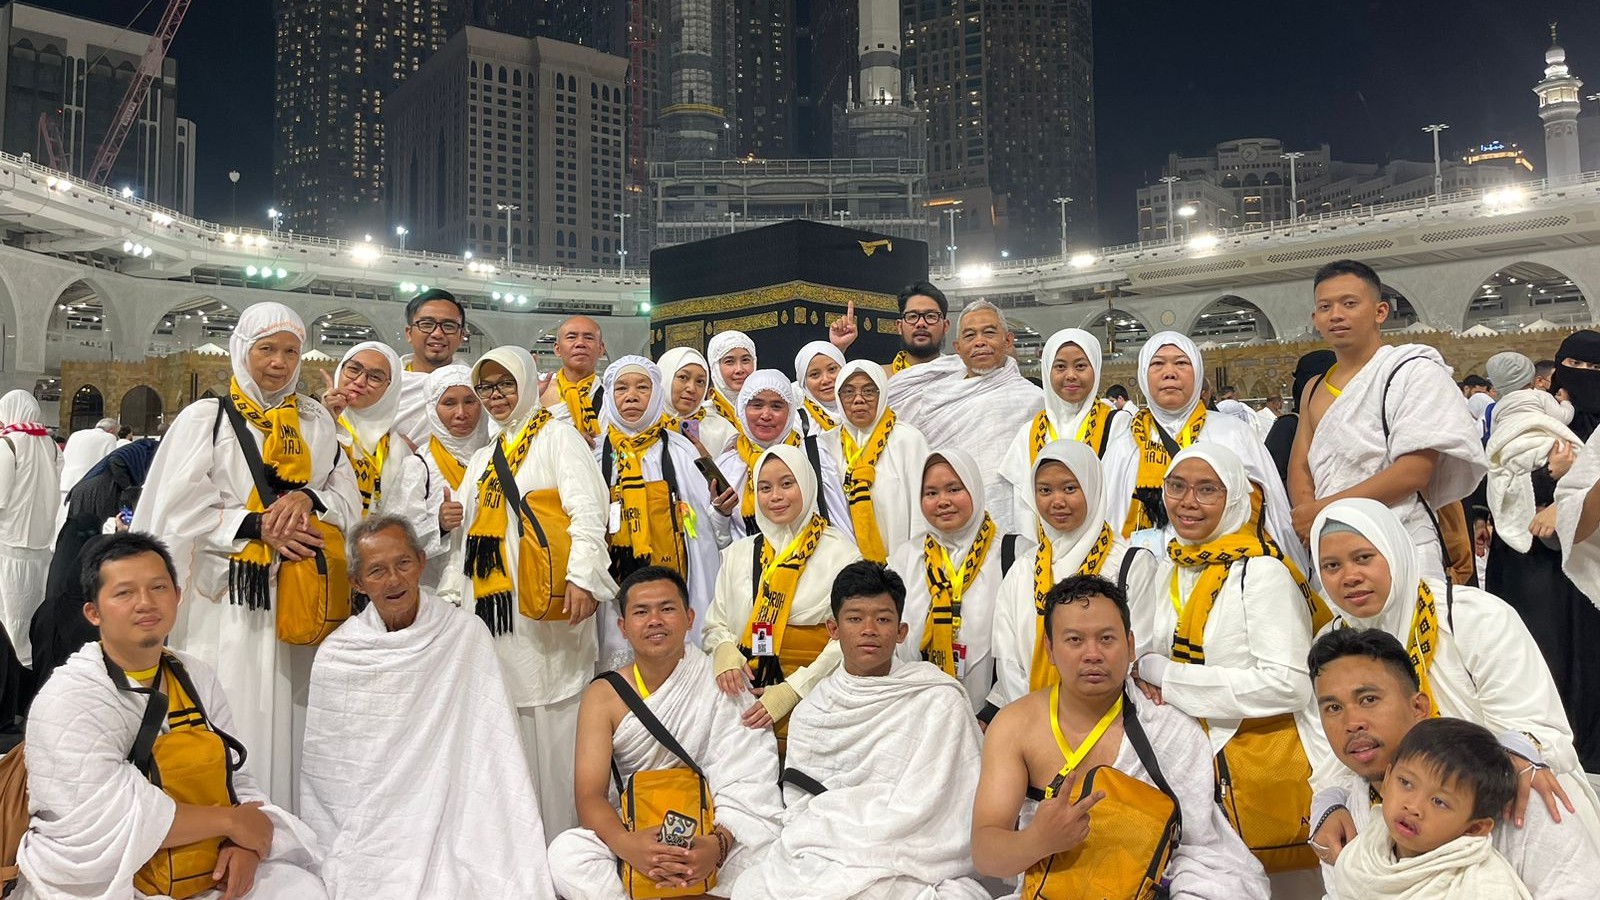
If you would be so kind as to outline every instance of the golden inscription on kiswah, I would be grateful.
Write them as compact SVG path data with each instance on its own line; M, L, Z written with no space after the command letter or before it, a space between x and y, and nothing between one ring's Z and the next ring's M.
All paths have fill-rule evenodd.
M891 295L819 285L797 280L765 287L720 295L692 298L657 305L652 310L652 320L657 321L698 316L702 317L795 301L832 305L842 310L852 301L861 310L899 311L896 298Z
M703 353L706 342L700 324L693 322L668 324L665 328L665 342L668 349L683 347L689 347Z
M714 323L715 332L719 333L728 330L750 331L768 328L775 328L779 326L779 315L775 312L769 312L752 315L718 320Z

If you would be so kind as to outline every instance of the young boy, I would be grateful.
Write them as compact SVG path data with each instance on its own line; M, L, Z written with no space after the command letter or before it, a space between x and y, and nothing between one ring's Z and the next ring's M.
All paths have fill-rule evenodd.
M1515 793L1516 776L1502 748L1487 729L1461 719L1439 718L1417 723L1402 741L1382 786L1382 803L1373 810L1374 820L1340 853L1333 875L1340 896L1392 900L1417 900L1448 897L1452 900L1529 900L1530 894L1509 863L1493 848L1489 836ZM1376 828L1379 815L1385 828Z

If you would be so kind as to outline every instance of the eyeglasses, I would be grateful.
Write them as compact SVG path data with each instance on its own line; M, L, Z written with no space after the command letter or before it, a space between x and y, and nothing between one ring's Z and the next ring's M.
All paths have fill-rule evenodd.
M1192 491L1198 504L1202 506L1212 507L1225 502L1227 492L1224 487L1211 483L1192 485L1180 479L1168 479L1163 482L1163 494L1168 500L1180 501Z
M352 382L363 379L371 388L381 388L387 385L390 379L388 375L381 371L366 368L353 361L345 364L342 368L343 379L347 382Z
M464 331L464 324L456 321L440 321L427 318L423 318L411 323L411 327L415 328L425 334L431 334L437 329L447 336L453 336Z
M480 383L473 386L478 397L486 399L497 395L503 398L509 398L518 395L518 386L516 380L508 379L497 382L491 383Z
M878 389L874 387L860 388L846 387L838 390L838 398L843 402L850 402L859 399L869 402L875 402L879 399L880 393Z
M900 321L908 325L915 326L919 324L936 325L943 321L945 317L944 313L937 311L918 312L913 310L901 314Z

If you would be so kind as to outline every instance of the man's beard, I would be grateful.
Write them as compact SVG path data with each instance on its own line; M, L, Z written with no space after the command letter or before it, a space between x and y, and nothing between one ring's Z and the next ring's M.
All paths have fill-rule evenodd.
M934 359L941 355L941 346L939 342L932 342L930 337L930 343L925 346L915 346L906 339L902 337L902 349L910 356L915 359L926 362Z

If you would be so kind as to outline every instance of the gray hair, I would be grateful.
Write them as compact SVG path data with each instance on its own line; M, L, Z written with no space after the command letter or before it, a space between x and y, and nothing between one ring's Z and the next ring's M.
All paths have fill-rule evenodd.
M423 546L414 530L407 520L395 514L378 514L364 519L346 534L347 568L347 578L353 580L357 577L361 564L360 546L362 541L388 529L395 528L401 530L410 549L421 561L426 562L426 555Z
M115 432L119 426L118 419L107 417L98 421L95 427L98 429L110 432Z
M1002 330L1007 332L1011 331L1010 327L1002 310L989 300L979 299L968 304L963 307L957 317L956 324L957 337L959 337L963 321L968 314L980 311L992 311L999 320Z

